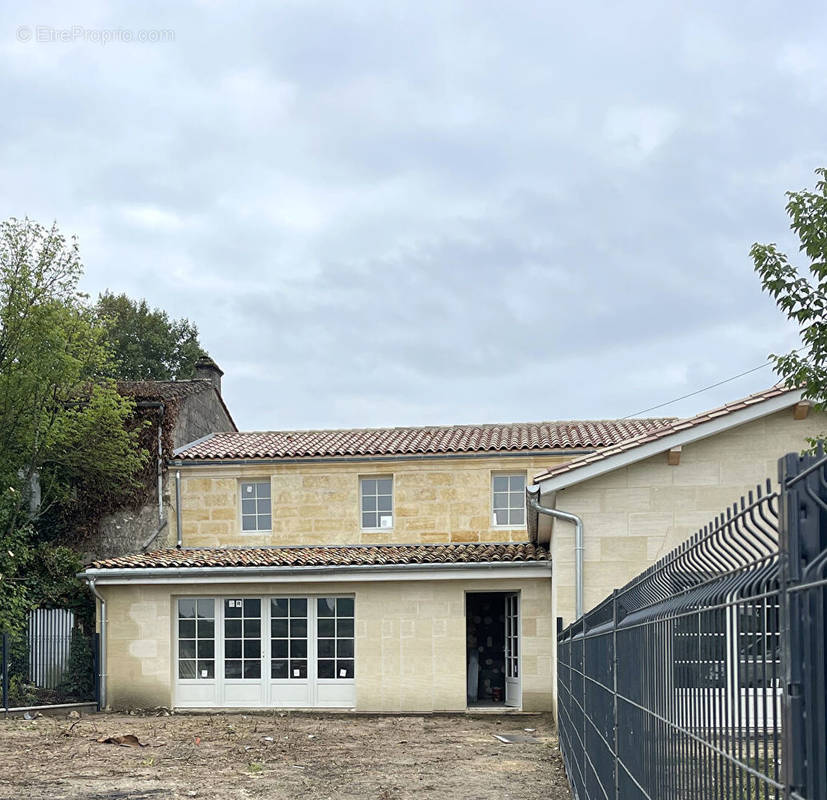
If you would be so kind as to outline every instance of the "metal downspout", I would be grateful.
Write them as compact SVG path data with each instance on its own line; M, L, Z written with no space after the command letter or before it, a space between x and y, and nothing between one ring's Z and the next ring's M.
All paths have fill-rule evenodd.
M538 502L539 487L528 487L527 494L529 507L541 514L572 523L575 527L575 618L579 619L583 614L583 523L581 518L574 514L549 507L543 506Z
M177 547L178 549L182 548L182 523L181 500L181 479L180 470L176 470L175 482L176 500L176 517L177 539Z
M106 690L107 678L106 666L107 662L107 620L106 603L105 599L98 591L95 584L95 578L88 578L88 583L91 591L100 603L100 630L99 669L100 691L100 708L105 710L106 706L107 694Z

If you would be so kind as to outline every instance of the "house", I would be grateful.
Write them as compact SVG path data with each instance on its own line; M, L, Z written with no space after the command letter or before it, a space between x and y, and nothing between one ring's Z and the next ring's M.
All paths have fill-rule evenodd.
M352 430L211 434L176 450L169 464L175 487L170 515L170 538L179 547L100 560L84 573L100 600L106 703L114 707L336 707L392 711L462 710L476 702L542 710L551 707L552 659L551 567L546 549L529 542L525 514L525 483L536 471L661 428L671 419Z
M361 711L460 711L476 704L551 711L554 703L554 631L557 616L572 620L579 573L588 609L774 472L776 459L827 428L825 416L812 410L799 391L777 387L693 418L325 431L214 433L177 448L169 464L175 487L169 534L176 547L100 560L84 573L99 601L106 699L109 706L354 708ZM583 531L582 570L577 570L574 529Z
M687 419L677 420L612 446L548 468L534 475L533 492L540 506L565 513L579 520L583 540L582 569L578 571L574 524L529 508L528 521L531 541L549 549L553 566L552 614L568 624L576 617L576 590L580 571L584 612L596 606L617 587L621 587L740 500L777 477L778 459L788 452L805 450L809 440L827 433L827 414L812 410L810 402L803 400L801 390L778 386Z
M98 559L139 552L149 547L167 544L170 533L167 509L169 503L167 461L175 448L215 431L237 431L236 426L221 394L221 379L223 372L211 358L203 356L197 361L194 379L173 381L118 381L118 393L135 401L137 419L148 422L148 427L142 433L142 441L150 452L151 457L141 478L144 499L138 508L130 507L105 514L92 530L88 531L79 545L85 564Z

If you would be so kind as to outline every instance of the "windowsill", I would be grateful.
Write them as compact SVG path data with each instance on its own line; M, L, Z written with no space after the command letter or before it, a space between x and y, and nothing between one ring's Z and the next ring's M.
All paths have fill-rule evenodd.
M241 531L241 536L249 536L267 534L273 534L272 528L267 530L261 530L251 531L249 530L245 531Z
M360 531L362 533L392 533L394 529L392 528L361 528Z
M490 530L527 530L527 526L525 523L521 525L492 525Z

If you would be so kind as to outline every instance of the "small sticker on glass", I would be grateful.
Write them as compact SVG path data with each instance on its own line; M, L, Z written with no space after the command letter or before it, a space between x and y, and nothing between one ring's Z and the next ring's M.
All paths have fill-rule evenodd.
M206 669L202 669L201 672L201 677L203 678L207 678L208 676L208 670Z
M295 677L299 677L300 675L300 670L298 669L294 669L293 672L293 676Z
M341 678L345 678L347 675L347 670L345 669L340 669L339 672L339 677Z

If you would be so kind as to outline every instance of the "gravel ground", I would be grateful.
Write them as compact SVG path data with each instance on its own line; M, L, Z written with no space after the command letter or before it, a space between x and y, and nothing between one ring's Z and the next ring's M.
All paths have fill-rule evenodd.
M552 721L549 716L370 716L320 715L278 712L269 714L138 716L118 714L90 714L78 719L51 717L0 720L0 799L145 800L191 798L222 800L230 798L312 798L316 800L443 798L570 800ZM502 744L491 734L521 732L530 727L541 743ZM131 735L147 746L129 747L98 742L102 737Z

